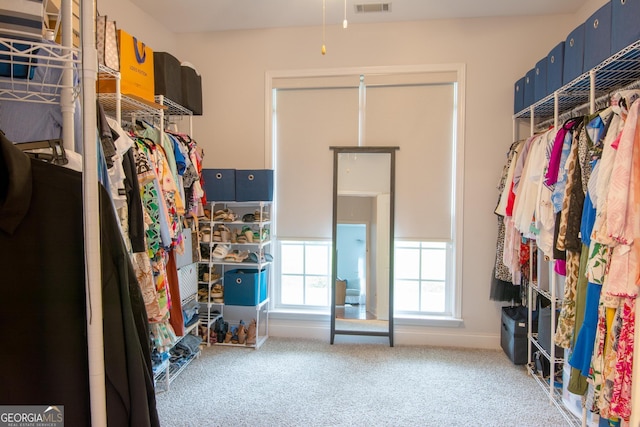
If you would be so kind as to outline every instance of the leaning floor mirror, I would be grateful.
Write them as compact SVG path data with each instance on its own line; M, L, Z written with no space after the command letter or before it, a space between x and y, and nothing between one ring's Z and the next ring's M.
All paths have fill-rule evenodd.
M360 335L388 337L390 346L393 346L393 275L395 158L397 147L330 147L333 152L333 210L332 233L332 287L331 310L331 345L335 340L335 335Z

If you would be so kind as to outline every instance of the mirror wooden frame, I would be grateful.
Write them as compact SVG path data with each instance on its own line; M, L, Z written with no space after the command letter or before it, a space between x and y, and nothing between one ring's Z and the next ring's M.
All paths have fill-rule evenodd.
M331 296L331 335L330 342L334 345L335 335L359 335L388 337L390 347L394 346L394 297L393 293L394 273L394 242L395 200L395 156L400 147L382 146L378 147L372 146L333 146L329 148L333 151L333 205L332 228L332 278L331 285L332 289ZM338 209L338 164L339 154L348 154L371 153L390 154L390 197L389 230L389 298L388 329L383 331L340 329L336 329L336 292L337 270L337 243Z

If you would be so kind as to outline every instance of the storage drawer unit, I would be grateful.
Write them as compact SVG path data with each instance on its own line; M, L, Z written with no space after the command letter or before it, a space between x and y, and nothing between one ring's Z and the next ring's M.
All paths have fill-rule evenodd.
M194 263L193 254L192 229L186 228L181 232L184 243L184 250L182 254L176 252L176 267L179 269L184 266L189 265Z

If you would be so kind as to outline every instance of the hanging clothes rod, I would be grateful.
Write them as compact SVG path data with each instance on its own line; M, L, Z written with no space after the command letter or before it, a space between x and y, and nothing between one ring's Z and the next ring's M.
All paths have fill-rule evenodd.
M640 89L640 80L637 80L626 86L615 89L595 99L595 107L596 111L608 107L611 99L616 93L627 90ZM577 106L570 110L563 113L558 116L558 124L560 125L566 121L577 116L588 114L590 110L590 102L585 103ZM554 125L554 118L552 117L535 124L535 131L538 132L542 131Z

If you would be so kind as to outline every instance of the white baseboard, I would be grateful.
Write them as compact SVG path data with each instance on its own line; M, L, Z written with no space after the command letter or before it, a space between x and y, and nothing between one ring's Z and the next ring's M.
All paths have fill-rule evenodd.
M394 345L414 345L484 349L500 349L500 334L484 334L468 332L463 329L451 328L432 328L421 326L399 325L394 328ZM299 320L276 318L269 318L269 335L276 337L299 338L330 341L330 322L322 320ZM341 341L348 339L360 342L366 342L372 340L378 342L381 338L375 337L341 336ZM355 338L368 338L363 340Z

